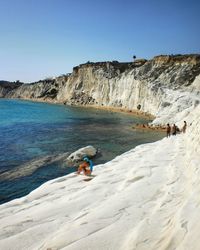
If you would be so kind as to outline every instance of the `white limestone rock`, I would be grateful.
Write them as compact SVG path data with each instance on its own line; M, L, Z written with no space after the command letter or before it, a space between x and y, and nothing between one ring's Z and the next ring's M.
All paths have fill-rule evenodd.
M74 152L68 156L67 161L74 163L76 163L82 161L85 156L88 156L90 158L94 157L97 153L97 149L90 145L82 148L81 148L78 150Z

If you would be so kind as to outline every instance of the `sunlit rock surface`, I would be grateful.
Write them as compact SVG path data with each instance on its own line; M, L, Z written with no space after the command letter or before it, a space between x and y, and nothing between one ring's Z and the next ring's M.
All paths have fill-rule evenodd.
M187 60L181 57L174 58L168 57L157 57L139 67L127 70L113 77L111 71L105 78L105 70L97 67L92 74L91 64L88 68L88 80L95 75L102 75L102 81L97 79L93 82L84 80L80 83L81 73L73 72L63 86L63 90L56 96L57 100L76 102L75 99L69 99L78 91L84 91L100 105L119 105L133 108L140 103L143 110L153 113L156 117L154 123L176 122L181 129L184 119L188 125L186 133L166 138L154 143L141 145L121 155L106 164L95 166L92 180L86 181L88 177L72 174L49 181L23 198L17 199L0 206L0 243L1 249L25 249L46 249L80 250L85 249L106 250L167 250L199 250L200 226L199 218L200 214L200 170L199 166L200 158L200 98L199 57L188 56ZM76 70L82 70L86 66L82 66ZM70 82L73 76L75 82Z
M96 166L93 173L95 177L89 182L84 181L88 177L73 174L50 181L46 183L23 198L17 199L0 206L0 221L1 225L0 238L1 249L64 249L69 250L76 249L113 249L128 250L136 249L140 250L147 249L178 249L187 249L199 250L200 224L199 220L200 208L200 201L199 197L200 189L200 171L199 167L200 157L200 130L199 126L200 120L200 108L198 105L186 119L191 122L186 133L170 137L154 143L141 145L103 165Z
M30 84L25 84L15 89L5 93L4 97L30 99L42 101L58 102L73 105L89 105L99 107L114 107L131 110L136 109L140 105L141 111L150 113L154 115L158 118L169 113L169 119L173 119L169 110L173 107L173 103L177 101L181 104L178 108L178 112L183 111L187 108L198 104L199 100L192 98L188 93L194 93L200 92L199 76L200 72L200 55L176 55L174 56L157 56L150 60L140 60L130 63L120 63L116 61L110 62L93 63L89 62L78 66L74 68L72 73L51 79L42 80L38 82Z

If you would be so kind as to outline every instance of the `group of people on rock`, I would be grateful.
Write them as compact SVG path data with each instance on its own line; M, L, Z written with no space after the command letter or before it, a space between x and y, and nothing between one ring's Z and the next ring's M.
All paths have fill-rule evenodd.
M78 174L84 173L82 174L86 175L91 176L93 169L93 163L86 155L83 159L83 161L81 165L80 163L77 173ZM171 127L169 123L168 123L166 128L167 136L168 137L170 137L172 135L176 135L178 133L185 133L186 131L187 126L187 122L185 121L184 120L184 124L182 128L180 130L176 124L173 124Z
M167 137L170 137L172 135L176 135L176 134L181 132L184 133L186 132L187 125L186 121L184 121L184 125L183 125L182 129L179 129L177 125L175 124L174 123L171 127L169 123L167 125Z

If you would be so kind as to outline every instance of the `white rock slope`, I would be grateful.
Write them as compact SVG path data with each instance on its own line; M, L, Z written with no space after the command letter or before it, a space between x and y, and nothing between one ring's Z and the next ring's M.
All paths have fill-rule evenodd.
M200 158L200 127L200 109L198 105L186 119L193 123L188 129L187 133L164 139L158 142L139 146L128 152L103 165L96 166L94 173L96 177L89 182L83 181L86 177L73 174L50 181L23 198L12 201L0 207L0 243L1 249L29 250L34 249L62 249L68 250L91 249L100 250L104 249L123 250L151 250L160 249L199 250L200 226L199 218L200 210L200 170L199 166Z

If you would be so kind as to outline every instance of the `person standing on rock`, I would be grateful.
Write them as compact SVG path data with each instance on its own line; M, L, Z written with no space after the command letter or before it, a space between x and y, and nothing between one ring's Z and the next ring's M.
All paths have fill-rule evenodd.
M167 137L170 137L171 133L171 128L168 122L167 127Z
M181 131L184 133L186 132L187 124L185 120L184 123L184 124Z
M176 135L177 131L177 126L174 124L173 123L172 130L172 135Z

